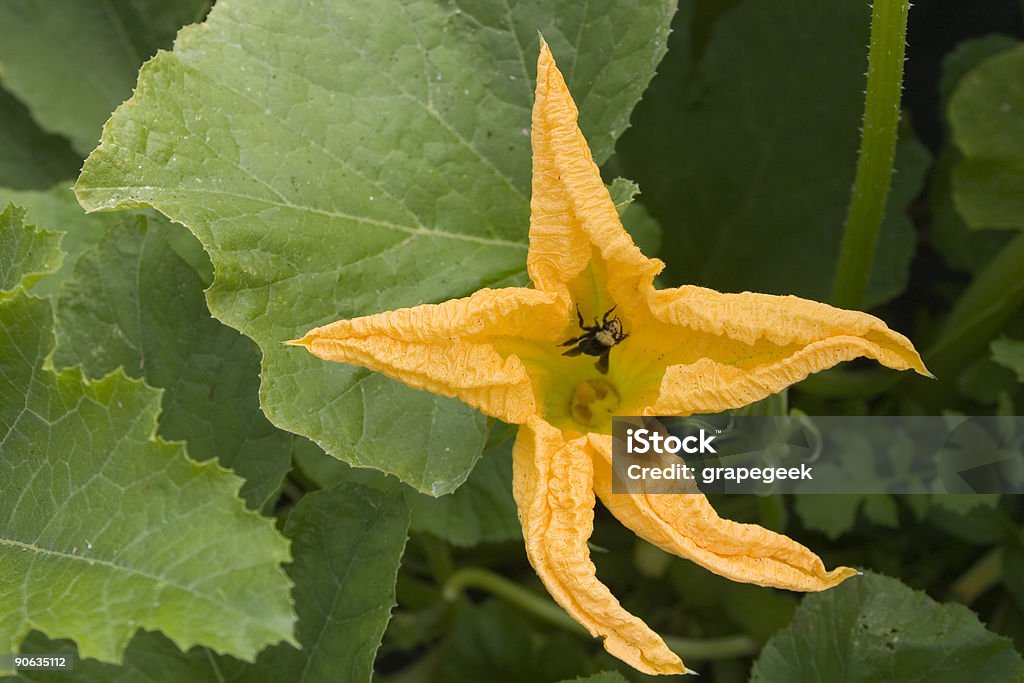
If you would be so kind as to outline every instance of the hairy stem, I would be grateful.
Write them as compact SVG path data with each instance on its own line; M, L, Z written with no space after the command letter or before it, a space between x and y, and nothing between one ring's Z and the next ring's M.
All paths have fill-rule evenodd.
M553 602L499 575L483 569L471 567L459 570L452 574L444 585L443 594L446 600L453 601L459 598L466 589L473 588L483 590L535 617L572 633L589 638L589 633ZM699 639L672 637L664 637L665 643L684 660L704 661L718 659L726 659L754 654L760 649L759 643L744 634L707 639Z
M876 0L873 4L866 93L862 135L855 180L847 216L833 295L833 304L844 308L861 308L871 271L891 180L898 129L909 0Z

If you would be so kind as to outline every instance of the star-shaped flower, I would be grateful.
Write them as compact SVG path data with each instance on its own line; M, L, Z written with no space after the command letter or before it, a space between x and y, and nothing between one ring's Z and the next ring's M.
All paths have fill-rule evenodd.
M682 662L644 622L626 611L598 578L586 544L592 530L595 493L623 524L651 543L734 580L801 591L831 588L856 572L844 566L827 572L818 556L797 542L761 527L722 520L701 494L612 494L611 415L683 415L718 412L747 405L839 362L866 355L892 368L928 373L911 343L875 317L793 297L747 293L725 294L694 286L657 290L652 283L664 264L641 253L623 227L577 123L577 109L546 44L541 43L532 126L533 169L528 269L534 288L483 289L466 298L381 313L318 327L295 342L321 358L368 367L415 387L461 400L493 417L521 426L514 449L514 491L529 560L553 598L616 656L646 674L686 672Z

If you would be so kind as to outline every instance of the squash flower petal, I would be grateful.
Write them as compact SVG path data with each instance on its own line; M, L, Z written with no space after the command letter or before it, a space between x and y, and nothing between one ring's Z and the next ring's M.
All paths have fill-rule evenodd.
M626 612L597 576L587 548L596 496L628 528L655 545L734 580L801 591L822 591L857 573L845 566L828 571L813 552L789 538L758 526L722 520L702 494L612 494L611 423L612 415L683 415L718 412L750 404L839 362L865 356L893 369L929 374L911 343L875 317L794 297L748 293L726 294L695 286L658 290L652 284L664 263L644 256L624 229L577 122L578 110L546 44L541 41L532 124L533 172L527 269L534 288L483 289L468 297L339 321L311 330L294 342L323 359L354 364L383 373L410 386L461 400L489 415L521 426L514 450L514 493L530 562L552 597L617 657L646 674L688 673L682 662L642 620Z
M744 524L721 519L692 481L692 493L612 494L611 436L590 434L591 452L595 457L595 490L602 502L622 524L650 543L669 553L684 557L719 575L737 581L797 591L819 591L835 586L857 571L843 566L828 572L819 558L804 546L783 535L753 524Z
M637 669L649 673L684 673L681 661L643 621L624 610L608 588L597 579L587 544L593 528L595 462L587 435L566 441L561 431L536 416L521 427L513 451L513 493L519 510L528 558L552 597L594 636L604 637L605 650Z
M521 424L538 411L529 377L520 359L515 356L502 357L489 341L494 337L511 336L550 344L554 341L545 322L560 321L554 297L543 291L524 288L508 288L500 290L483 289L466 298L396 310L349 320L342 320L311 330L303 338L288 343L303 346L320 358L357 365L379 371L410 386L450 397L456 397L487 414L509 423Z

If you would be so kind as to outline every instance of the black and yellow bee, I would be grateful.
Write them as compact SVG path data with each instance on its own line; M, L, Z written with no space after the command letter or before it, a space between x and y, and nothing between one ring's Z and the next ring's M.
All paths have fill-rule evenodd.
M585 332L581 335L563 342L560 346L574 346L562 354L568 356L576 356L582 354L599 357L596 366L599 372L605 375L608 371L610 350L629 336L624 332L621 320L617 317L611 317L616 305L607 311L600 322L595 316L593 326L587 326L578 305L576 309L580 328Z

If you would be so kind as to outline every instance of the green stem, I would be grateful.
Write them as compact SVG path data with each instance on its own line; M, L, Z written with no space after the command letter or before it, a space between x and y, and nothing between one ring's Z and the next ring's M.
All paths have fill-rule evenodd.
M443 588L443 596L447 601L456 601L467 588L474 588L484 590L529 614L572 633L589 636L585 629L554 603L497 574L483 569L470 567L458 570L449 577Z
M285 478L282 484L282 494L292 502L297 502L304 496L306 492L300 484L295 481L290 476Z
M447 601L456 601L468 587L484 590L529 614L548 623L585 638L592 637L585 629L554 603L495 573L478 568L466 568L457 571L450 576L444 586L443 595ZM665 643L684 660L702 661L731 658L750 655L759 651L760 643L745 635L734 635L708 639L697 639L673 637L664 637Z
M978 354L1005 325L1024 302L1024 279L1020 276L1024 264L1024 232L1005 245L997 256L979 273L960 297L943 326L936 341L924 356L928 367L941 379L952 379L956 373Z
M443 541L428 534L417 535L418 542L429 568L434 577L440 584L448 580L454 569L454 564L449 546Z
M668 647L684 660L695 661L722 660L748 656L759 653L761 646L755 639L745 635L735 635L704 639L685 638L668 636L663 638Z
M898 129L909 0L876 0L873 4L866 93L862 135L855 180L847 216L833 295L833 304L846 308L861 308L871 271L891 180Z
M1003 547L996 547L985 554L954 582L950 590L950 597L957 601L968 605L1001 581L1003 573Z

